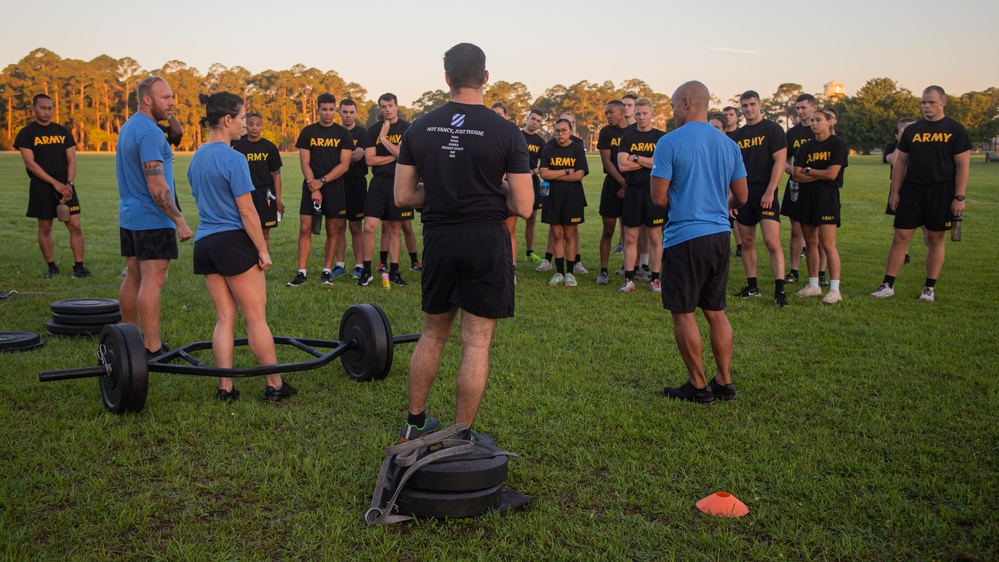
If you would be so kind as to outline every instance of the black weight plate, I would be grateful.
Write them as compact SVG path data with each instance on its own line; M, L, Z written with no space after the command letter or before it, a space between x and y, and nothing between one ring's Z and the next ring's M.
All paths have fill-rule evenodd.
M42 340L38 333L31 332L0 332L0 350L15 350L36 344Z
M452 518L474 517L483 514L492 509L499 509L501 505L503 486L499 485L489 489L469 492L453 493L434 492L405 488L399 495L396 502L399 513L417 517Z
M377 376L384 378L386 371L386 365L391 344L386 335L386 330L375 306L370 304L360 304L349 307L341 319L339 340L354 346L341 355L341 361L346 371L351 377L360 382L368 381Z
M423 467L411 475L406 484L407 488L430 491L459 492L488 489L504 483L508 474L508 456L495 454L501 451L494 446L475 442L473 453L446 458Z
M110 375L99 377L99 385L105 408L113 413L120 414L141 411L145 404L148 388L148 366L143 338L138 328L132 324L114 324L105 326L101 333L100 343L105 349L105 360L112 368Z
M44 346L46 342L44 339L40 339L39 342L29 345L23 347L15 348L11 348L0 350L0 352L17 352L28 351L39 348Z
M394 357L394 343L393 336L390 324L386 314L378 305L373 304L371 305L377 311L384 325L387 341L388 341L386 363L384 369L380 373L376 373L372 376L377 380L381 380L387 377L392 366Z
M50 309L53 313L68 314L90 314L115 312L120 310L118 301L114 299L100 298L77 298L55 301L50 304Z
M97 325L71 325L59 323L49 319L46 323L46 327L49 333L53 335L75 336L96 335L100 333L103 326Z
M69 314L53 313L53 321L65 325L75 325L80 326L84 325L95 326L103 326L109 324L120 322L122 318L120 311L105 313L83 314Z

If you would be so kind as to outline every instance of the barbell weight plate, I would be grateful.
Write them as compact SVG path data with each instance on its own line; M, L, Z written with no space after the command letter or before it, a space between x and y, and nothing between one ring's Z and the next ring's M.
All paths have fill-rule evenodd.
M53 321L64 325L87 326L96 326L103 327L104 325L116 323L121 321L122 317L120 311L116 311L108 313L78 314L69 314L53 313Z
M499 485L484 490L450 493L426 491L409 488L408 483L399 495L396 502L399 513L419 517L452 518L475 517L483 514L490 510L499 509L501 505L503 486Z
M373 304L371 305L378 313L384 326L388 345L385 366L382 371L373 375L374 379L379 380L385 379L388 375L393 363L394 355L394 340L390 324L386 314L379 306Z
M111 365L111 373L106 376L99 377L99 385L105 408L112 413L139 412L144 408L148 390L148 367L144 342L140 330L134 324L112 324L104 327L101 333L100 341L105 350L105 361Z
M98 298L74 298L55 301L50 304L50 309L53 313L66 314L74 314L78 315L85 314L107 313L120 311L119 303L116 299Z
M90 336L99 335L102 329L101 325L75 325L63 324L50 319L46 323L46 328L49 333L53 335L70 336Z
M38 333L30 332L0 332L0 351L17 351L29 346L37 344L42 339Z
M494 446L476 442L472 453L445 458L433 463L426 465L411 475L406 484L407 488L429 491L448 492L461 492L488 489L504 483L508 474L508 456L498 455L501 451Z
M351 377L360 382L368 381L377 376L384 377L391 344L381 318L375 306L370 304L356 304L348 308L341 320L339 341L356 344L341 355L341 361L346 371Z

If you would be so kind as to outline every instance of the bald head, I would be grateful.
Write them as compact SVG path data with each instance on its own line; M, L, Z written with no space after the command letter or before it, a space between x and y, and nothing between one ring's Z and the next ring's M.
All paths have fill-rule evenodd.
M707 113L710 102L710 95L706 86L698 81L690 81L681 85L674 93L671 101L674 111L674 118L678 127L690 122L707 122Z

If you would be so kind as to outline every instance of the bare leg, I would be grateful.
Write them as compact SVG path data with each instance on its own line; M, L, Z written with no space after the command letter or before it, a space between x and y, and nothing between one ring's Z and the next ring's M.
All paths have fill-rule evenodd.
M638 262L638 243L640 227L624 227L624 244L623 251L624 269L627 271L635 270Z
M737 222L736 227L740 233L743 246L742 257L745 271L747 278L752 278L756 277L757 262L756 247L756 226L747 226Z
M146 349L153 351L159 350L162 345L159 328L162 288L165 282L170 260L145 260L137 262L141 274L137 294L137 311ZM131 272L131 262L126 274L126 283Z
M389 249L390 263L399 263L400 246L401 246L400 236L402 228L402 221L389 221Z
M298 238L298 269L302 270L306 270L308 261L311 251L312 244L311 243L313 216L304 214L300 216L300 228Z
M801 227L807 256L806 257L807 275L811 278L818 277L819 273L819 265L820 261L818 257L819 253L818 229L815 225L802 224Z
M712 352L717 366L716 383L724 385L732 383L730 371L734 344L733 331L724 311L710 311L701 309L709 323L710 337Z
M775 279L783 281L785 275L784 266L784 259L782 245L780 239L780 225L777 221L765 220L760 222L760 225L765 244L770 255L771 268Z
M38 219L37 241L44 260L48 263L54 261L53 252L53 242L51 237L52 219Z
M904 256L915 229L901 229L895 228L886 263L886 276L897 277L899 271L904 261ZM928 252L927 263L929 267L929 254Z
M510 235L512 249L513 265L516 266L517 262L517 250L516 229L517 215L512 215L506 219L506 226Z
M608 268L609 257L617 220L614 218L603 218L603 229L601 235L599 250L600 254L600 268Z
M926 277L930 279L937 279L942 269L945 257L945 231L928 231L924 232L928 247L926 267Z
M796 221L791 221L791 237L789 243L789 261L790 269L795 270L799 270L802 249L806 246L805 240L802 233L802 224Z
M527 250L533 252L534 248L536 228L537 210L534 210L529 218L525 222L525 244Z
M364 252L364 242L365 238L364 234L363 221L357 220L347 222L350 230L352 247L354 257L355 265L362 265L364 260L363 258Z
M579 253L579 234L577 225L573 224L574 225L563 225L563 229L565 240L565 258L574 259ZM569 274L574 272L568 271Z
M565 258L566 243L565 245L565 230L563 225L554 225L550 225L549 233L552 240L552 252L555 259Z
M417 342L411 357L409 379L409 413L415 415L425 412L427 399L438 372L441 355L453 329L457 308L442 314L425 314L421 337Z
M840 258L836 244L836 240L837 228L835 224L829 225L822 225L818 227L819 237L819 242L828 262L829 279L834 280L841 280L841 265Z
M404 234L406 247L408 253L417 253L417 241L415 233L413 229L412 222L411 220L401 221L402 234Z
M662 265L662 255L663 233L661 229L657 227L648 228L648 246L650 254L650 270L655 273L660 273Z
M365 217L363 222L364 226L364 234L363 238L364 250L362 261L372 261L375 243L376 234L381 220L373 217ZM382 238L385 239L384 233Z
M84 262L84 236L82 230L80 215L71 215L70 220L66 223L69 233L70 241L70 245L74 258L75 262Z
M324 247L324 267L331 270L336 255L336 251L345 230L345 219L328 218L325 219L326 225L326 239Z
M266 288L264 271L257 267L253 267L242 274L224 278L230 292L244 319L247 331L247 337L250 350L259 365L268 366L277 364L276 351L273 336L266 319ZM280 374L265 376L267 385L279 389L283 384Z
M496 320L477 316L462 310L461 340L462 344L462 359L457 376L456 423L464 423L468 428L472 426L483 397L489 373L489 356L492 338L496 327Z
M707 385L703 367L702 355L703 345L700 332L696 322L695 313L683 313L671 312L674 326L674 335L677 347L683 361L688 371L688 380L695 388L702 389Z

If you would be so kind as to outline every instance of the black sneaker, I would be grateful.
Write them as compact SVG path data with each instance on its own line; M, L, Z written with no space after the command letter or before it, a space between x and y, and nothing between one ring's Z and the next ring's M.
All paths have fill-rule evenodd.
M329 271L323 271L320 276L321 284L326 285L333 285L333 280L332 273Z
M264 400L278 402L285 398L287 398L297 394L297 390L288 383L284 381L281 387L277 388L267 386L264 392L263 398Z
M904 260L904 264L902 265L909 265L911 261L911 258L909 254L906 254Z
M235 387L230 391L226 391L222 389L218 389L215 396L215 400L221 402L230 402L235 401L239 399L240 393Z
M307 276L299 271L294 278L285 285L288 287L296 287L305 284L307 280Z
M741 258L743 254L741 248L737 248L735 254L734 254L736 258Z
M740 292L735 295L744 298L755 297L759 297L762 295L757 287L751 287L747 286L742 288Z
M405 286L409 284L402 278L400 271L389 272L389 281L394 284L400 286Z
M702 389L696 389L688 381L678 388L665 387L663 393L667 398L690 401L702 404L710 404L715 401L715 397L710 386L707 386Z
M147 361L155 357L166 353L170 351L166 343L161 342L161 346L158 350L152 351L146 348Z
M388 272L388 268L386 264L383 262L379 262L377 265L376 271L379 273L383 273Z
M427 417L422 427L418 427L405 422L401 436L401 441L406 442L417 439L436 431L440 428L440 420L437 418Z
M422 272L423 268L422 263L418 260L411 264L410 270L420 272Z
M90 270L82 266L78 268L74 265L72 275L75 278L87 278L92 276Z
M360 286L367 286L370 284L372 277L372 273L366 270L362 270L360 277L356 280L356 284Z
M715 377L713 377L709 382L709 386L714 396L725 401L736 401L736 393L734 388L734 384L730 383L725 385L722 385L716 382Z
M470 429L467 429L464 437L473 442L474 443L481 443L487 445L496 445L496 440L490 436L486 434L481 434L474 431Z
M58 267L52 267L51 268L50 267L43 278L47 280L51 279L60 274L60 271Z
M829 286L829 283L827 279L824 275L820 275L819 278L819 285L822 286Z
M789 307L789 302L785 292L781 291L776 293L775 294L775 300L774 298L775 305L782 307Z
M789 273L784 277L784 282L787 284L792 284L797 283L799 279L797 275L790 273Z

